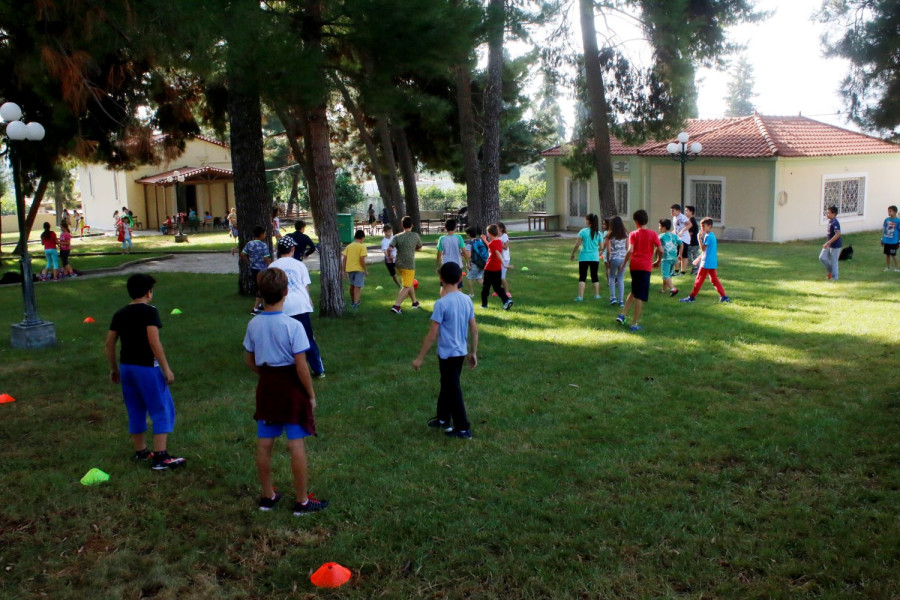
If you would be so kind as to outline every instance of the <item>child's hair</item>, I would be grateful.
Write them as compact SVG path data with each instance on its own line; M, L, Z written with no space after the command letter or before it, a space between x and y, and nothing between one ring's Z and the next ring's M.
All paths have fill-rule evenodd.
M449 218L445 223L445 230L449 232L451 231L455 231L457 224L455 219Z
M492 224L487 227L487 233L494 237L499 237L500 230L499 229L498 224Z
M836 215L838 212L838 210L836 206L831 206L827 208L827 213L832 213Z
M461 278L462 272L461 267L456 263L451 261L443 264L440 269L439 272L441 280L446 284L458 284Z
M501 233L507 233L507 229L504 223L498 221L497 224L498 227Z
M276 267L270 267L260 272L257 277L257 282L260 296L266 305L274 305L283 299L288 285L288 277L284 271Z
M413 221L411 217L407 215L408 216L404 216L401 220L401 226L405 229L411 228L413 224Z
M51 235L51 230L49 222L45 222L44 221L43 226L44 231L41 233L40 238L43 240L49 238Z
M649 221L649 217L647 212L642 209L638 209L640 210L635 211L632 216L633 220L641 226L645 226Z
M156 280L150 275L142 273L131 275L127 281L126 287L130 298L135 299L143 297L154 287Z
M481 231L479 227L475 226L470 226L465 230L467 235L472 238L477 238L481 233Z
M254 238L257 238L266 233L266 229L261 226L257 226L253 228L253 232Z
M896 212L898 211L898 209L896 205L892 205L888 207L888 211L889 210Z
M67 232L69 232L70 231L68 223L66 220L63 220L60 225L61 229Z
M610 229L610 219L608 218L605 218L601 219L601 226L602 230L607 231Z
M272 215L273 217L277 217L279 212L279 210L277 207L273 207L272 211Z
M50 223L48 222L44 222L43 224L43 228L45 231L49 231L51 228Z
M712 218L710 217L704 217L700 222L701 225L707 225L712 226L714 222Z
M695 207L690 205L685 205L685 211L690 211L692 215L696 212L695 209Z
M682 210L681 205L676 203L677 204L673 204L670 208L672 209L677 210L680 212Z
M355 232L354 239L356 240L360 240L364 239L366 235L364 230L360 229L359 229Z
M615 215L610 222L610 231L609 235L610 239L627 239L628 235L627 229L625 228L624 223L621 217Z
M300 219L295 222L294 225L296 231L300 231L304 228L306 227L306 223L304 220Z
M591 238L596 237L599 231L599 220L598 215L593 213L589 213L586 217L586 219L589 224L591 234Z
M672 223L670 219L668 219L664 218L659 220L659 224L667 231L671 231Z
M382 227L383 232L392 232L393 230L392 225L390 224L384 224L383 229Z

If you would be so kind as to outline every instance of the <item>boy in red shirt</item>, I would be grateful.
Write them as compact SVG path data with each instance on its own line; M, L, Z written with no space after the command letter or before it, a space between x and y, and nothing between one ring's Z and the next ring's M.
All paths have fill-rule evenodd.
M661 243L656 232L645 228L649 220L648 213L644 210L638 210L632 215L636 228L629 236L628 243L628 248L624 261L626 265L630 259L631 286L631 292L626 300L623 312L616 317L617 323L624 324L630 309L634 306L634 312L630 332L637 332L643 330L639 323L644 303L648 301L651 271L660 261L662 256Z
M483 286L481 296L482 308L488 308L488 298L492 287L502 302L504 310L509 310L514 303L502 286L502 271L503 267L511 268L511 265L504 264L502 257L503 243L499 238L500 234L498 225L492 224L487 227L487 243L490 256L485 265L483 275Z

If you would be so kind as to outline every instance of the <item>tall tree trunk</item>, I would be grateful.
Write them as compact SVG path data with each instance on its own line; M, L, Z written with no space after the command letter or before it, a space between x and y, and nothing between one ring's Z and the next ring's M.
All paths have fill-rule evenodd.
M503 48L505 25L505 9L504 0L490 0L488 8L488 56L487 81L484 96L484 117L482 159L482 220L485 225L498 221L500 217L499 201L500 117L502 106L502 82Z
M298 204L299 192L300 172L297 170L291 170L291 189L288 201L288 213L292 214L294 207ZM294 159L299 161L298 156Z
M373 175L389 219L392 224L396 224L395 228L399 229L399 221L394 206L400 202L399 198L392 197L392 192L384 175L385 171L378 155L376 143L366 126L364 116L359 107L350 95L349 90L336 74L331 77L341 92L345 104L353 119L368 154Z
M264 160L260 97L255 87L240 81L235 72L229 72L228 108L234 179L235 202L239 227L239 245L241 249L253 238L253 229L258 226L265 227L269 233L267 239L271 239L271 213L267 195ZM238 281L239 293L247 295L252 292L250 266L244 261L239 261L240 269Z
M59 181L54 181L54 206L56 214L56 223L57 227L61 224L63 207L63 199L62 186Z
M376 128L384 159L386 181L391 192L391 197L394 203L393 208L396 214L396 221L394 225L395 231L403 231L399 224L406 212L403 203L403 196L400 189L400 182L398 176L398 168L394 153L387 116L379 116L377 120Z
M598 179L599 203L602 218L616 215L615 196L615 189L612 171L610 140L608 122L608 108L602 76L594 18L594 0L580 0L580 19L582 32L585 70L594 143L593 160Z
M49 184L49 177L42 176L33 196L33 200L26 217L25 230L25 235L22 239L28 240L34 224L38 212ZM15 246L14 254L21 255L22 252L21 241Z
M455 68L457 102L460 124L460 134L465 178L467 186L467 197L468 219L470 226L483 227L487 224L482 221L481 184L481 168L478 156L478 145L476 133L471 86L471 75L467 64Z
M394 126L392 132L396 145L399 164L403 181L405 201L407 215L411 217L413 222L413 228L421 234L421 223L417 188L415 160L410 150L405 129Z

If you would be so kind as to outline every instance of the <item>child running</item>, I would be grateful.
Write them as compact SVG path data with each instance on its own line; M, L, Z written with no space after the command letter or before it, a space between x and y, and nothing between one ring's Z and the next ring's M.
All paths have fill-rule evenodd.
M413 368L418 372L428 351L436 340L440 375L440 391L437 403L436 416L428 422L428 427L441 428L449 436L464 439L472 438L470 423L467 418L460 382L460 376L463 364L468 359L470 369L477 367L478 331L471 299L459 291L458 285L461 280L461 269L457 263L449 262L442 265L438 271L443 290L440 299L435 302L429 330L424 339L419 353L412 363Z
M402 287L400 281L397 277L395 262L396 256L396 248L391 246L391 240L393 237L393 227L389 224L384 224L382 229L384 237L381 243L381 247L384 257L384 262L387 270L397 287Z
M604 250L608 257L608 282L610 294L609 304L624 307L624 283L625 261L627 251L628 233L620 216L615 216L610 221L610 229L604 242Z
M330 504L308 493L308 465L303 438L316 434L314 414L316 398L305 355L309 348L309 342L300 323L284 314L283 307L288 291L289 281L285 272L278 268L264 270L259 278L259 287L265 310L248 324L243 344L247 366L259 376L256 392L257 449L256 458L258 476L263 491L257 505L261 511L271 511L282 497L274 488L271 460L275 439L287 434L296 501L293 507L293 516L299 516L323 510Z
M624 324L626 316L633 307L633 317L630 332L638 332L642 330L640 322L644 303L648 302L649 298L650 279L652 268L659 262L661 254L661 243L656 232L645 228L649 220L647 212L641 208L632 215L636 228L629 236L629 247L624 260L625 264L630 262L631 284L631 292L626 300L623 312L615 318L620 324Z
M415 252L422 250L422 243L418 234L412 231L412 218L407 215L400 221L404 231L392 239L390 243L391 247L396 249L396 267L401 279L402 285L395 303L390 310L397 314L402 314L401 305L407 295L411 301L411 307L416 310L420 307L414 287L415 281Z
M259 273L267 268L272 261L268 246L266 242L266 229L261 226L256 226L253 231L254 239L247 243L241 252L240 256L240 260L249 264L251 279L250 289L255 293L254 303L251 311L251 315L258 314L262 299L258 293L257 282L257 278Z
M707 217L700 221L701 231L700 236L701 254L695 262L700 268L695 280L694 286L689 296L680 300L680 302L687 303L694 302L708 275L720 296L720 302L727 303L731 300L726 294L717 276L717 240L712 230L714 219Z
M682 247L682 240L672 230L672 221L669 219L660 219L659 222L660 241L662 245L661 273L663 281L663 285L660 291L662 293L669 292L671 297L678 295L678 290L674 285L672 279L676 262L679 260L679 251L686 249L686 245ZM686 258L682 254L681 258Z
M355 232L354 238L354 242L348 245L344 250L342 263L343 270L350 283L350 289L351 307L358 310L361 300L361 295L365 278L368 273L366 261L367 251L364 241L365 237L365 232L361 229Z
M594 290L594 299L598 301L601 297L599 291L600 287L598 272L599 268L600 254L599 248L602 242L602 236L599 230L599 218L596 214L590 213L585 217L586 226L580 230L569 259L573 262L578 251L579 278L578 283L578 293L575 298L575 302L582 302L586 283L587 274L589 269Z
M502 273L504 268L510 268L510 264L503 261L502 254L502 242L500 238L500 230L498 224L492 224L487 227L488 250L490 255L484 268L481 298L481 307L486 309L491 287L500 299L505 310L509 310L514 303L502 286Z
M175 407L168 385L174 382L174 375L169 366L159 336L159 330L162 326L157 308L151 304L155 279L148 274L134 274L128 280L126 286L132 301L114 314L107 336L105 349L110 371L110 381L121 384L124 401L128 416L129 429L134 449L133 459L137 461L151 461L152 470L167 470L182 466L186 463L185 458L170 456L167 451L167 439L175 424ZM153 425L153 452L148 450L145 439L148 415ZM116 346L119 339L121 343L118 365L116 358Z

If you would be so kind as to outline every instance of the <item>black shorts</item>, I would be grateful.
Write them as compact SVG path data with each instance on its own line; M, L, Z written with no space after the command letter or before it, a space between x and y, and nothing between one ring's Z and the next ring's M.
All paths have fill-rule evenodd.
M647 271L631 270L631 293L635 298L644 302L648 302L649 298L650 283L651 277L651 272Z
M396 270L395 263L391 263L385 262L385 265L392 278L396 275Z
M70 250L60 250L59 253L60 263L62 267L68 266L69 262Z
M257 278L261 270L255 269L250 270L251 277L251 281L249 291L258 297L259 297L258 282Z
M598 274L599 261L579 261L579 281L582 282L586 281L588 269L590 269L591 279L592 283L596 283L599 281Z
M892 256L896 256L899 244L895 243L893 244L883 244L883 250L885 255Z

